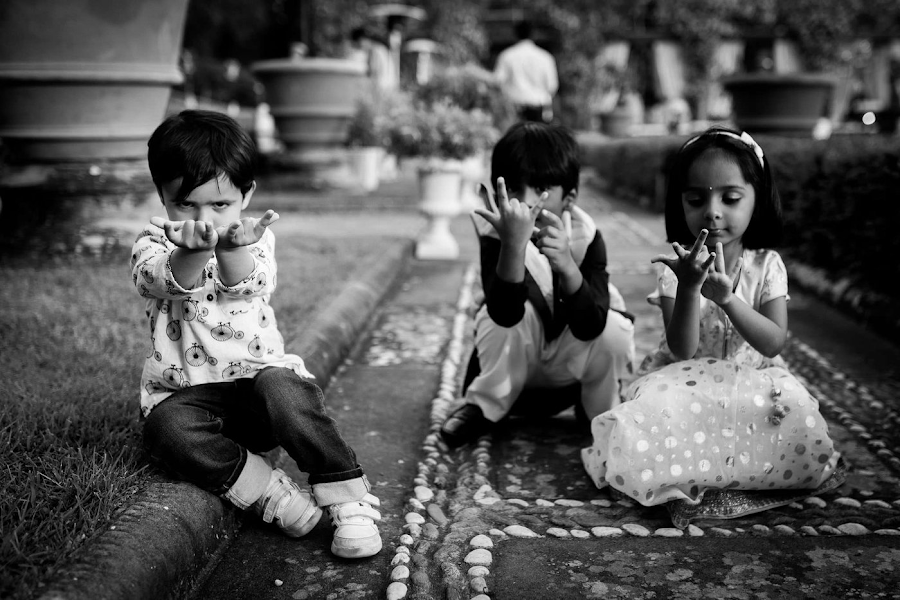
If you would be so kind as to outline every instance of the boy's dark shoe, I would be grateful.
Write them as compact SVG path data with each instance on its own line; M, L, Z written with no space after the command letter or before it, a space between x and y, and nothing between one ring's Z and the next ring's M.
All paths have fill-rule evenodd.
M484 417L482 410L476 405L467 403L458 408L445 420L440 431L443 439L450 448L455 448L476 440L481 436L489 432L493 423Z

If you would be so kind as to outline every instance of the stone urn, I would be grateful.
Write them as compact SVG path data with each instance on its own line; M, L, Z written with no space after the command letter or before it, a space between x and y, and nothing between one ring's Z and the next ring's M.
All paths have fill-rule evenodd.
M739 129L753 133L766 133L795 136L810 136L820 119L829 117L834 94L838 82L836 76L820 73L793 73L787 74L765 73L749 73L727 77L722 81L724 88L732 96L733 120Z
M293 168L314 173L337 184L348 180L347 155L345 147L350 121L356 110L358 98L368 89L365 65L355 60L346 59L303 57L262 61L252 64L253 73L265 88L267 102L274 120L278 138L286 148L280 161Z
M450 229L450 221L462 212L461 196L462 174L462 163L457 160L430 158L421 161L417 168L420 199L419 207L428 219L426 227L417 239L415 251L416 258L424 260L453 260L459 257L459 246Z
M78 162L146 157L146 141L164 116L172 87L183 79L178 67L188 0L4 0L0 5L0 135L14 162Z

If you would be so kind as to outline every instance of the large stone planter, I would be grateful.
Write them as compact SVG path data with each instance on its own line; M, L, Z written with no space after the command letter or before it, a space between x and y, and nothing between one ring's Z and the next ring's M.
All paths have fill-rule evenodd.
M456 160L424 159L418 166L418 178L420 197L420 210L426 215L428 222L425 229L417 239L415 252L416 258L423 260L453 260L459 257L459 245L450 229L450 221L463 211L460 199L462 176L462 163Z
M285 146L285 155L281 159L294 167L340 178L347 179L347 158L344 144L347 138L349 123L356 110L357 101L366 88L367 79L364 65L354 60L323 58L303 58L261 61L253 65L253 72L265 87L267 100L276 126L277 136Z
M830 105L838 80L832 75L809 73L775 74L766 73L737 75L726 78L722 82L726 91L732 95L733 119L737 128L753 133L766 133L799 136L811 136L813 129L819 120L830 116Z
M188 0L4 0L0 5L0 136L15 162L63 162L146 157L146 141L164 116L172 85L182 81L178 65Z

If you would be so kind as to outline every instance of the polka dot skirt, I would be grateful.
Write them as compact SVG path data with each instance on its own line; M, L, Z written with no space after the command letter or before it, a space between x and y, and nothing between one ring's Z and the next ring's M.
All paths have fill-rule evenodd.
M706 358L673 363L635 381L626 392L626 402L596 417L592 422L593 446L581 450L585 468L598 488L609 485L648 507L679 499L697 504L706 489L727 489L760 490L816 488L832 474L840 456L828 435L827 423L818 411L818 403L797 380L781 366L755 370L729 361Z

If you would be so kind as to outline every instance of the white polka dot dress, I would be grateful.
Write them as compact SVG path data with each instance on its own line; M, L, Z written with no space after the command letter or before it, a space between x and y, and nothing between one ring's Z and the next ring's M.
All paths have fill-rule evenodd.
M840 458L829 436L827 424L819 412L818 403L787 369L780 358L769 359L756 352L737 332L720 307L701 299L700 348L693 359L676 362L665 342L643 361L638 377L623 394L623 403L592 420L593 445L581 451L586 472L600 489L608 485L648 507L679 499L697 505L707 489L775 490L780 489L815 489L833 474ZM744 250L742 271L736 295L756 309L770 299L787 295L787 276L779 254L766 250ZM674 297L678 285L672 271L660 270L658 291L649 300L658 300L658 296Z

